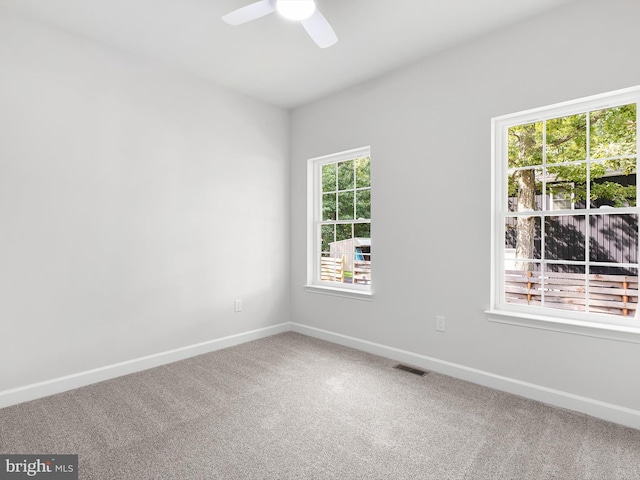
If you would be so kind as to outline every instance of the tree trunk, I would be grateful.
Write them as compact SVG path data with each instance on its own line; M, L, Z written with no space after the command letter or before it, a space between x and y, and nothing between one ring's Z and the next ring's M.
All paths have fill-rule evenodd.
M519 259L532 259L534 255L534 249L535 227L534 217L517 217L516 259L515 266L516 269L530 271L533 267L530 262L522 261ZM518 184L517 211L521 212L529 210L531 211L535 210L535 175L534 170L520 170L516 174Z

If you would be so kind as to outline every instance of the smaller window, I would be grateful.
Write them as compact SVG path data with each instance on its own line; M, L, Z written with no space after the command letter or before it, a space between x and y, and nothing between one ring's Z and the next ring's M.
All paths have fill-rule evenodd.
M371 160L370 147L366 147L308 160L308 269L307 290L318 293L327 293L358 298L370 298L371 282L371 192L370 169Z
M561 183L554 185L550 185L549 190L550 194L549 198L551 207L550 210L569 210L574 208L574 201L573 184Z

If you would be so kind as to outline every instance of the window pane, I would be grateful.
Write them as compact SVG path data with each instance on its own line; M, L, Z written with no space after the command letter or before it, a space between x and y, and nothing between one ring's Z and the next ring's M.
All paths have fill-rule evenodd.
M542 142L542 122L535 123L510 127L508 131L508 168L513 168L537 165L541 165L543 153Z
M592 158L598 158L617 157L631 155L635 155L636 151L636 105L632 104L623 106L590 112L590 145Z
M638 215L634 214L624 214L620 215L596 215L590 216L590 250L589 257L591 261L598 262L625 263L637 263L638 245Z
M339 241L345 240L353 238L352 232L353 228L352 224L337 224L336 227L336 240Z
M568 215L566 216L545 217L545 259L550 260L562 260L585 261L585 215Z
M589 282L589 310L594 312L611 314L626 317L634 317L637 308L638 300L638 272L637 268L608 267L593 267L590 269Z
M541 306L541 278L540 273L541 267L539 263L528 262L524 262L521 269L513 269L508 265L511 260L507 258L505 264L504 280L505 282L505 302L510 303Z
M370 157L364 157L356 159L356 187L360 188L363 187L370 187Z
M338 190L345 190L354 188L354 161L350 160L351 161L340 162L338 165Z
M359 224L354 224L354 237L357 238L370 238L370 224L368 223L357 223Z
M505 268L510 269L523 270L529 263L524 260L541 259L541 217L507 217L505 220L505 254L508 264Z
M322 225L321 230L321 252L329 252L331 244L334 242L335 236L335 225Z
M350 220L354 219L354 191L349 191L345 192L338 192L338 220Z
M336 220L336 193L331 193L329 194L323 194L322 199L322 220Z
M545 307L554 309L586 311L586 284L585 267L581 265L545 264L544 284L544 290L543 294Z
M515 212L542 210L542 197L541 193L542 187L542 169L538 168L536 169L530 169L511 171L508 177L508 189L509 193L508 204L508 211Z
M592 208L607 207L621 207L636 206L636 159L623 158L625 159L608 160L601 162L593 162L591 165L591 176L590 195Z
M326 164L322 166L322 192L336 191L336 164Z
M573 161L586 160L586 114L579 114L570 116L552 119L546 122L546 157L548 163L559 163Z
M370 219L371 216L370 211L370 190L361 190L356 192L356 218L361 219Z

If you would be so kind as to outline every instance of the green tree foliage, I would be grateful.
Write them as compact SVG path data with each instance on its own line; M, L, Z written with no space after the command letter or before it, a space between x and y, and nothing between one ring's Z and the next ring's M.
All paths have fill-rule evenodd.
M618 207L636 206L636 181L625 181L624 177L636 173L636 146L637 114L635 104L631 104L528 124L511 127L508 133L508 187L511 211L533 211L542 208L540 202L536 203L536 195L560 191L582 208L589 202L593 208L603 204ZM533 258L534 217L518 217L516 228L516 258ZM520 265L524 269L529 267Z
M589 146L591 162L589 166L590 201L601 199L613 201L615 206L636 205L635 185L627 185L607 180L608 177L625 176L636 173L636 159L631 157L636 155L636 108L634 104L590 112ZM546 167L547 183L562 183L571 188L575 201L586 200L587 190L587 129L586 114L579 114L550 120L546 122ZM522 176L536 177L535 193L541 193L542 188L543 138L544 121L530 124L516 126L509 129L509 169L532 167L526 170L511 170L509 177L509 196L516 197L519 190L519 182Z

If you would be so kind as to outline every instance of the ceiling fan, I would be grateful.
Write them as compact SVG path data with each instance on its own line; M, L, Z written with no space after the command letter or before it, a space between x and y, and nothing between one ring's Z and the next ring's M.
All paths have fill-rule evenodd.
M326 48L336 43L338 39L333 29L325 18L316 7L314 0L261 0L245 6L231 12L223 16L222 20L231 25L239 25L262 17L277 11L284 17L292 20L300 22L309 35L320 48Z

